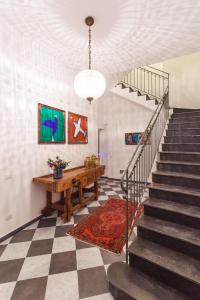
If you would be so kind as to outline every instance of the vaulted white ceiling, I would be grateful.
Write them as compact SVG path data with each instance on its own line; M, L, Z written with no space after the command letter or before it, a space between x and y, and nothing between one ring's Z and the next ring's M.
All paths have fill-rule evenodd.
M200 0L194 0L70 0L0 0L0 33L1 51L12 54L19 62L41 68L47 72L54 66L55 70L57 64L70 74L74 74L78 71L86 68L88 64L87 48L88 40L88 29L84 23L84 19L89 15L94 17L95 23L92 29L92 43L93 67L107 74L116 74L134 67L159 62L172 57L182 55L200 50Z

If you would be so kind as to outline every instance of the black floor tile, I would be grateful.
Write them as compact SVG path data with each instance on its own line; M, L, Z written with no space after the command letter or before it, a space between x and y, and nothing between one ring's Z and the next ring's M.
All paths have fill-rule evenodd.
M32 229L28 230L23 230L14 235L10 242L11 243L16 243L20 242L31 241L35 232L35 229Z
M56 222L57 218L44 218L40 220L38 226L38 228L47 227L56 226Z
M0 245L0 258L3 253L7 245Z
M64 225L62 226L57 226L55 230L55 238L57 237L61 237L66 236L66 234L72 227L73 229L73 225Z
M89 214L90 213L92 213L98 209L98 207L88 207Z
M16 260L12 260L4 261L0 262L0 284L13 281L16 281L18 277L24 261L24 259L14 259Z
M94 247L96 246L83 242L76 239L75 241L76 243L76 249L82 249L87 248Z
M41 240L33 241L31 244L27 255L28 257L33 256L41 255L46 254L51 254L52 250L53 243L53 239L44 239L46 240Z
M48 277L39 277L41 278L37 278L25 280L17 282L11 298L11 300L44 300L47 282Z
M106 193L104 192L99 192L99 196L106 196Z
M80 299L90 297L108 292L108 284L105 270L106 269L103 266L92 268L80 270L79 269L78 274L79 294Z
M69 252L65 252L57 253L53 254L51 258L50 270L49 274L55 274L65 272L73 271L77 269L76 255L76 251L67 251Z
M86 215L74 215L74 223L76 224L82 220L84 218L88 216L88 214Z

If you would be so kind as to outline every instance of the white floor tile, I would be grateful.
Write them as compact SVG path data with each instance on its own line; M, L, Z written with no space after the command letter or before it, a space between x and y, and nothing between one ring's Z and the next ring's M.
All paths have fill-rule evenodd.
M8 260L21 258L26 257L28 250L30 246L31 242L22 242L18 243L8 244L2 255L0 258L0 261L3 261Z
M26 226L25 230L32 229L36 229L38 225L39 221L37 221L35 222L27 227Z
M78 215L84 215L89 213L88 209L89 208L85 207L82 209L77 213L75 214Z
M64 223L62 218L60 217L57 218L57 221L56 226L72 225L74 225L74 218L75 217L71 216L70 221L66 223Z
M114 191L106 191L106 195L116 195L118 194Z
M8 283L0 284L0 299L3 300L7 300L11 299L12 294L15 286L16 284L16 282L10 282Z
M44 228L40 228L36 229L34 236L33 235L33 240L38 240L47 239L54 238L55 232L55 227L42 227Z
M98 201L93 201L87 206L90 207L99 207L100 205Z
M78 285L78 278L77 273L78 272L74 271L73 272L69 272L52 275L51 274L48 278L47 287L46 291L45 300L78 300L79 298Z
M14 237L13 236L9 238L0 243L0 245L5 245L9 244L10 240Z
M61 252L72 251L76 249L75 240L75 239L70 236L65 235L67 236L63 237L59 237L54 239L52 253L57 253Z
M18 280L22 280L39 277L46 276L49 274L49 270L51 258L51 255L49 254L45 255L41 255L32 257L27 257L25 260L19 275Z
M97 247L93 247L95 248L89 248L77 250L77 269L79 270L94 267L100 266L104 265L100 251Z
M105 265L104 266L106 273L107 274L108 267L111 265L109 264Z
M108 198L108 196L104 195L106 196L102 195L101 197L101 194L98 198L98 200L107 200Z

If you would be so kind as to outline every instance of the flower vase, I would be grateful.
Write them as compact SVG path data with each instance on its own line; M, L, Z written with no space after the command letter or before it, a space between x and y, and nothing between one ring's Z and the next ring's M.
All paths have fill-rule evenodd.
M58 169L54 169L53 174L54 179L58 179L62 178L63 174L62 173L62 169L60 168L56 168Z

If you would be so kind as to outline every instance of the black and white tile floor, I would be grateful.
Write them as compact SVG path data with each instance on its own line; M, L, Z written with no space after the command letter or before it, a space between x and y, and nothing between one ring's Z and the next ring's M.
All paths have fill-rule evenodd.
M100 195L98 201L94 201L71 218L70 222L63 225L56 212L50 217L41 219L17 234L0 244L0 300L68 300L77 300L81 299L90 300L111 300L113 299L108 290L108 285L106 275L107 268L112 262L126 259L123 251L121 256L114 255L97 247L78 241L66 235L67 230L77 224L79 220L87 215L107 200L109 196L115 196L122 197L122 193L119 181L100 179Z

